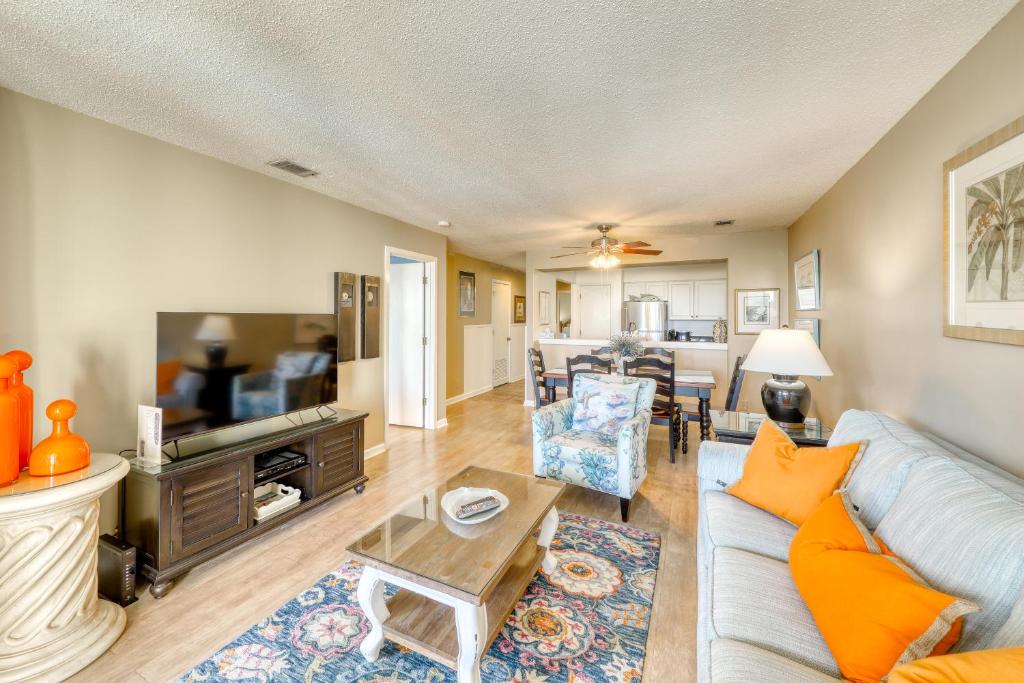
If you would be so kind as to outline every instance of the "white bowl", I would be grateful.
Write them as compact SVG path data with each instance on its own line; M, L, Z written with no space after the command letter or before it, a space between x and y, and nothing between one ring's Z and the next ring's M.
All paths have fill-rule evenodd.
M493 489L481 488L461 487L444 494L441 500L441 507L450 518L460 524L470 525L482 523L494 517L508 507L509 501L507 497L499 491ZM487 496L492 496L499 501L500 506L466 519L458 519L456 515L457 510L463 505Z

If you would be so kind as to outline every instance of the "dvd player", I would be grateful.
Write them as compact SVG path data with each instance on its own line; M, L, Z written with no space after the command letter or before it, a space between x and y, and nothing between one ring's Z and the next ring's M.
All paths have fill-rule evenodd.
M255 458L255 466L254 481L257 485L282 473L297 469L307 464L307 454L287 451L263 454Z

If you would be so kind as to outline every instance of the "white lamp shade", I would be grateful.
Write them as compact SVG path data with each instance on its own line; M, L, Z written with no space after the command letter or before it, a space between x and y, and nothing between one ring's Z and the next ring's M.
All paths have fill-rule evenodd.
M820 377L834 375L821 352L808 331L795 329L769 329L760 333L742 366L743 370L781 375L797 376L802 375Z
M214 342L231 340L236 339L231 316L219 314L209 314L204 317L202 324L196 334L195 339L199 341L209 341Z

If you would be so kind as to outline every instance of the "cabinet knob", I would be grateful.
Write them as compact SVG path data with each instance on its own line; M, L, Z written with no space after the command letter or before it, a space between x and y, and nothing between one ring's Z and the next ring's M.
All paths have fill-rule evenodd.
M248 493L249 492L245 491L241 493L241 497L244 499L248 497Z
M325 463L322 462L318 463L318 467L322 469L323 467L324 469L324 464Z

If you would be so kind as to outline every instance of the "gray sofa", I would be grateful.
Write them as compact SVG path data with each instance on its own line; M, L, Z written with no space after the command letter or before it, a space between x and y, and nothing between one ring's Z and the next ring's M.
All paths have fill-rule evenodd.
M849 493L866 525L933 587L976 602L983 611L965 617L962 639L953 651L1024 646L1024 481L938 438L920 433L882 414L851 410L843 414L830 441L833 445L865 439L869 444L850 482ZM702 683L829 683L839 678L839 670L792 581L786 558L796 528L787 522L728 495L723 490L740 478L748 447L708 441L700 445L698 471L699 476L697 678Z

